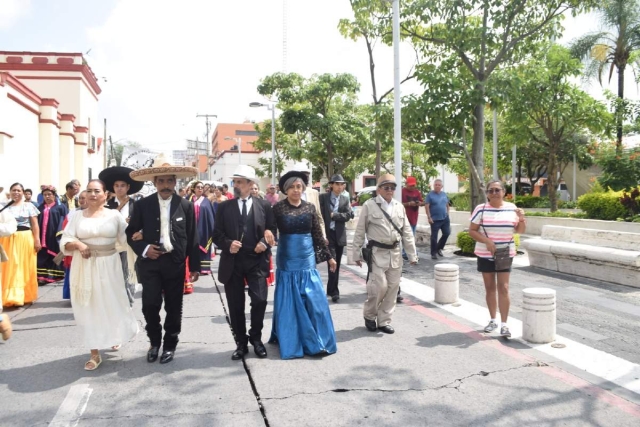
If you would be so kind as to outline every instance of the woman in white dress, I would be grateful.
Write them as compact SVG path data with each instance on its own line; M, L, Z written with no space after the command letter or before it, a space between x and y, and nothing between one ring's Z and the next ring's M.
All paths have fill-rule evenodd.
M116 211L105 208L106 195L104 182L92 179L87 186L87 208L73 216L64 231L60 245L66 255L72 255L71 272L71 300L74 316L84 335L84 345L91 350L91 359L85 363L85 370L95 370L102 363L99 348L109 348L118 349L121 343L126 343L138 333L138 324L129 303L125 288L119 252L126 243L125 231L127 224L123 217Z

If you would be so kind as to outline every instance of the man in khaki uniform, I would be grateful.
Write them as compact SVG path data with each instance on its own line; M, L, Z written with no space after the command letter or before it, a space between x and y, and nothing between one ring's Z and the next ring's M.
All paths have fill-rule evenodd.
M396 299L402 272L403 260L401 254L400 242L404 247L412 265L417 263L415 244L411 226L407 218L404 206L399 201L392 199L397 186L394 175L386 174L380 177L377 182L377 197L366 201L362 207L353 242L354 251L353 256L358 266L362 266L362 257L360 249L364 243L366 234L368 241L368 247L372 247L372 267L367 284L367 299L364 305L363 313L367 329L371 331L381 330L382 332L391 334L395 332L391 324L391 318L396 306Z

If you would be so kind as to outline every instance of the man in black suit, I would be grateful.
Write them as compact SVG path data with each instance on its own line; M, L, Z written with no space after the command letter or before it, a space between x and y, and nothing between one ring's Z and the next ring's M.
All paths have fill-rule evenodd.
M331 297L333 302L337 302L340 298L339 287L338 288L340 265L344 249L347 244L347 237L345 227L346 223L354 217L349 197L343 194L345 189L346 183L341 175L337 174L332 176L329 182L332 190L328 193L320 194L320 206L326 232L327 240L330 251L337 264L337 268L333 272L329 268L329 277L327 285L327 295Z
M269 274L269 264L276 226L270 203L265 200L250 197L251 187L256 178L254 169L248 166L239 165L233 176L235 198L220 203L217 209L213 237L213 241L221 251L218 273L218 280L224 284L230 319L237 347L232 356L233 361L241 359L248 353L248 342L252 343L256 355L261 358L267 357L266 349L262 341L262 331L268 293L266 280ZM251 300L251 327L247 337L245 313L245 280L249 288L248 293Z
M176 177L187 178L197 174L197 168L178 166L172 166L164 162L163 156L159 156L152 167L131 172L130 177L137 181L153 181L158 193L138 201L126 231L128 242L138 256L136 263L136 270L139 281L142 285L142 310L147 324L146 329L150 342L150 348L147 354L147 361L151 363L157 360L162 337L162 326L160 320L160 311L164 297L166 315L164 327L165 331L163 351L159 363L168 363L173 359L181 328L184 282L187 256L189 257L190 279L193 283L198 279L200 268L197 227L193 205L175 194ZM137 232L142 232L142 240L133 239Z

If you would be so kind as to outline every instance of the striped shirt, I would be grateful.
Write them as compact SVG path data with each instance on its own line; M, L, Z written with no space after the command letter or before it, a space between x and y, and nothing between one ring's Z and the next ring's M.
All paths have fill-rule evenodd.
M494 208L488 203L478 205L474 210L471 216L471 223L480 225L479 232L485 235L499 247L509 244L511 258L517 254L513 237L515 229L519 222L516 212L517 207L512 203L504 202L500 208ZM483 258L492 258L492 254L488 250L485 244L477 241L474 252L476 256Z

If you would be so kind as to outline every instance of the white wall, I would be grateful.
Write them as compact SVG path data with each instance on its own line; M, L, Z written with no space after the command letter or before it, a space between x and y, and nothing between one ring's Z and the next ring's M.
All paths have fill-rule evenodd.
M40 179L39 142L39 116L6 97L6 90L37 110L38 106L27 100L12 89L5 86L4 88L0 87L1 123L0 130L11 134L13 138L5 138L4 147L4 154L0 154L2 158L0 173L0 184L8 191L10 185L15 182L20 182L26 188L32 188L35 194L39 191Z

